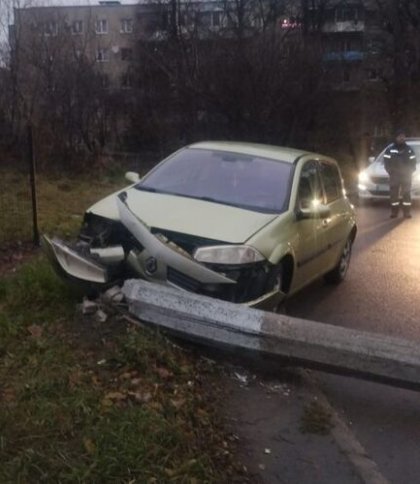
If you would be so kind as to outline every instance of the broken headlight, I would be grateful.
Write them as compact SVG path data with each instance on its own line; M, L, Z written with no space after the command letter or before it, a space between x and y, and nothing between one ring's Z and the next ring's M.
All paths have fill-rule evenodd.
M219 246L200 247L194 253L194 258L199 262L210 264L226 264L233 265L250 264L263 261L265 259L257 250L252 247L244 245L223 245Z
M134 248L141 250L143 249L140 244L135 238L124 226L121 222L109 219L87 212L85 215L79 236L80 241L87 244L92 248L102 248L117 245L121 245L124 249L125 253Z

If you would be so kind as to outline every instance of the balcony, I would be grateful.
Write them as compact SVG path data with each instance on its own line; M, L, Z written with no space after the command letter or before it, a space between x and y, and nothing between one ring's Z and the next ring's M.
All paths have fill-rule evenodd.
M349 20L345 21L328 22L323 25L322 30L325 33L340 33L359 32L363 32L365 29L365 22L362 20Z
M335 62L339 61L344 62L352 62L363 61L365 54L361 51L352 50L354 51L336 52L328 52L323 55L323 61L328 62Z

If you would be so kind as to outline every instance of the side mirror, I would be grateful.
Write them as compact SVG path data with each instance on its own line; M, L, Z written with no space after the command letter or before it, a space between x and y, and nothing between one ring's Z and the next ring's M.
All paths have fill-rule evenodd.
M137 183L140 179L139 173L130 171L125 173L125 179L131 183Z
M328 206L323 204L319 204L319 205L309 208L303 208L298 211L298 219L308 219L323 218L327 218L331 215L331 211L329 207Z
M375 157L371 156L368 158L368 163L370 164L374 162L375 161Z

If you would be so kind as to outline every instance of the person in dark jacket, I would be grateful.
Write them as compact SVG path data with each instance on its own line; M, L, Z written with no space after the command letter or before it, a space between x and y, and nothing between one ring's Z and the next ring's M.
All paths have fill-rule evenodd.
M400 190L402 197L403 213L405 218L411 218L411 192L412 176L416 168L416 157L413 150L406 144L405 130L398 130L396 133L395 142L388 146L384 154L384 163L385 169L389 175L390 181L390 190L391 218L398 217L400 202Z

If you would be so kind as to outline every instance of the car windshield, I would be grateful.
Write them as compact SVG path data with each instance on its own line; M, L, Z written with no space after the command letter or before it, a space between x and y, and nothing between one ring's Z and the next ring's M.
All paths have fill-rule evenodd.
M186 148L172 156L160 165L136 185L136 189L199 199L243 208L266 213L276 213L284 211L289 194L289 182L293 169L293 165L287 162L234 153L202 149Z

